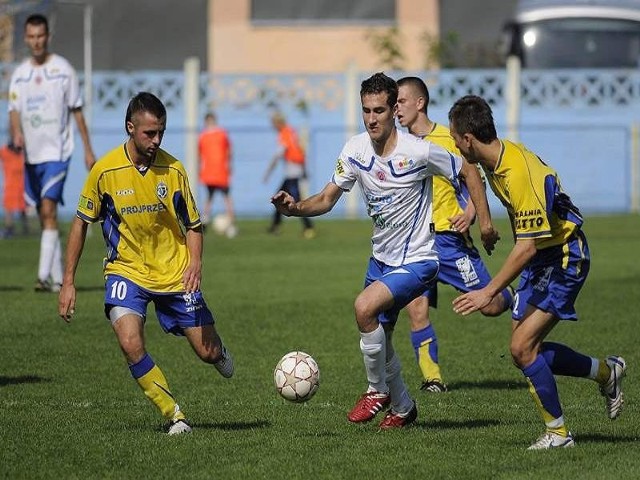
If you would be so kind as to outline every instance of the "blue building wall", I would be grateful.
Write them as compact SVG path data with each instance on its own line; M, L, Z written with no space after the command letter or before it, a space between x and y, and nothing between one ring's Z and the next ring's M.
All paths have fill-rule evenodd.
M632 158L632 126L640 118L640 74L635 71L524 71L521 86L522 102L519 132L521 140L559 172L565 188L583 211L590 212L628 212L632 205L632 162L639 160ZM202 73L200 80L200 119L208 109L216 109L220 123L229 130L234 152L233 186L232 191L239 216L262 217L272 213L269 198L281 181L281 171L275 171L267 184L261 178L276 147L276 137L268 118L274 107L282 110L307 141L309 181L309 192L316 192L329 180L338 154L346 138L348 81L356 81L355 91L359 91L359 82L370 74L364 71L353 80L345 74L303 76L291 75L242 75L210 76ZM124 114L129 98L140 90L153 91L168 106L168 127L162 147L181 159L185 152L185 126L183 95L183 73L179 71L140 71L136 72L95 72L93 80L93 103L91 111L91 136L95 153L100 156L124 141ZM491 103L500 136L506 136L505 72L501 70L451 70L433 73L415 72L427 81L431 95L430 117L446 125L448 108L460 96L471 93L483 96ZM72 216L86 173L83 166L81 141L76 137L76 147L65 191L65 204L61 209L62 216ZM4 113L0 117L0 135L7 139L8 117ZM495 215L504 215L503 208L489 195ZM345 215L345 201L340 201L332 215ZM1 91L7 92L8 67L5 66ZM0 107L6 113L6 96L2 97ZM202 201L204 192L200 186L197 193ZM358 130L362 131L362 121L358 118ZM395 77L405 75L390 73Z

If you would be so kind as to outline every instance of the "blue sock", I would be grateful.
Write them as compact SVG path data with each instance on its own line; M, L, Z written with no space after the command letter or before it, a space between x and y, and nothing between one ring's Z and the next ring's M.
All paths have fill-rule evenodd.
M438 363L438 346L437 337L432 324L421 330L411 332L411 340L416 357L419 361L419 349L421 345L430 340L429 345L429 355L433 361L433 362Z
M592 363L591 357L584 355L573 350L569 347L565 345L553 342L543 342L540 353L544 358L554 375L558 375L576 377L582 377L587 378L590 374Z
M556 381L550 368L542 355L538 355L532 364L522 369L523 373L528 380L530 385L530 392L536 402L547 425L554 419L558 419L562 417L562 410L557 389Z

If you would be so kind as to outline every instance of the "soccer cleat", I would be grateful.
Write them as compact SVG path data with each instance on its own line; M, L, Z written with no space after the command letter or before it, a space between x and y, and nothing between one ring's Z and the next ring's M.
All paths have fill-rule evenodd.
M436 380L427 380L422 383L420 390L427 392L434 393L441 393L449 391L446 385L440 381Z
M414 401L412 408L407 412L403 414L398 413L392 410L394 409L389 410L380 424L379 428L383 430L395 428L401 428L406 426L414 422L417 418L417 407Z
M375 391L371 391L362 395L352 410L348 414L348 420L355 423L366 422L372 420L378 412L388 407L390 403L390 397L388 393L383 393Z
M214 363L214 366L223 377L228 378L232 377L234 370L234 364L233 359L230 353L223 344L221 347L222 354L219 360Z
M186 421L185 419L178 419L170 422L167 433L169 435L176 435L180 434L191 433L192 429Z
M625 375L627 366L625 360L619 356L608 356L605 360L611 371L608 381L600 387L601 394L605 397L607 413L610 419L614 419L618 417L622 410L624 404L623 393L621 389L621 384L622 380Z
M305 228L303 232L303 237L306 239L312 239L316 237L316 231L312 228Z
M572 435L570 431L566 437L550 432L546 432L538 438L532 445L527 448L527 450L543 450L555 448L567 448L574 447L575 443Z
M36 283L34 288L35 292L53 292L51 283L47 280L43 280L37 279Z

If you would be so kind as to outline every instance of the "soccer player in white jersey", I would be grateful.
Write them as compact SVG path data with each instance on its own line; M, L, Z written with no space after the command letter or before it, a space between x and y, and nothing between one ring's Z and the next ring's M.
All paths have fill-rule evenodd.
M38 13L27 17L24 30L25 42L30 50L30 57L21 63L12 74L9 97L9 115L12 144L25 150L25 194L27 202L38 209L42 230L36 291L59 291L62 280L61 246L57 220L57 204L62 202L63 189L73 149L73 135L70 118L74 116L84 147L85 163L88 170L94 165L95 159L82 109L82 99L76 74L73 68L66 59L48 51L49 32L47 19Z
M368 213L373 222L372 252L365 278L365 287L355 300L355 315L360 334L360 344L369 386L347 417L350 422L370 422L380 410L391 407L380 424L381 429L399 428L412 423L417 417L416 403L410 396L402 378L399 358L394 351L391 339L398 312L416 297L423 294L437 279L438 256L434 248L435 231L432 222L432 176L441 174L457 185L459 173L465 177L473 201L477 209L484 246L491 250L498 237L492 225L483 186L476 175L475 181L463 174L471 167L460 157L451 154L441 147L400 131L394 126L398 88L395 81L382 73L377 73L362 83L360 92L363 118L366 132L353 137L344 145L331 180L322 191L297 203L290 194L280 191L270 199L277 209L285 215L304 217L321 215L331 210L345 190L349 192L356 182L360 185Z
M142 91L130 101L125 121L128 140L104 156L92 169L83 188L69 235L63 284L59 297L59 315L69 322L76 303L75 273L82 251L89 223L100 221L107 248L107 256L104 261L105 285L104 311L113 328L132 375L147 396L167 420L169 434L187 433L192 430L169 388L166 378L145 349L144 328L148 303L153 302L157 318L165 332L186 337L195 352L203 361L214 365L224 378L232 377L234 369L233 360L223 345L214 325L214 318L203 297L201 290L202 225L182 163L160 148L166 125L166 109L158 97Z

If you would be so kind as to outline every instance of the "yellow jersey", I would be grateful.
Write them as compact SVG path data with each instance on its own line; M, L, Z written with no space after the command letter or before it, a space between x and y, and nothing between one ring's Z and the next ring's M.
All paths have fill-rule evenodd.
M448 219L452 217L463 213L468 201L468 196L466 188L461 182L462 192L457 192L449 180L441 176L433 176L433 219L436 232L452 231L451 224ZM447 127L435 123L432 131L422 138L428 141L438 145L454 155L461 156Z
M76 215L86 223L101 222L103 234L107 247L107 255L104 261L104 273L120 275L153 292L176 292L183 291L182 275L189 262L189 253L186 243L186 230L200 227L201 220L192 195L184 167L178 160L160 148L151 164L145 171L138 170L129 158L124 144L108 153L96 163L90 172L81 193Z
M493 191L508 211L515 239L534 238L537 250L564 244L582 224L583 220L578 208L574 206L567 194L563 192L558 175L536 155L521 144L517 144L502 139L502 152L493 172L485 170L486 177Z

